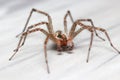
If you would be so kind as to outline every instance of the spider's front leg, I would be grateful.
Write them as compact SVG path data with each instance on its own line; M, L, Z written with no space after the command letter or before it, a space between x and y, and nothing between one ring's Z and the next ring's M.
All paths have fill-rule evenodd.
M44 45L44 50L45 60L47 68L47 72L50 73L48 62L47 55L46 46L48 42L49 36L49 34L45 40Z
M53 29L52 21L51 16L47 13L34 8L30 11L30 12L26 22L25 25L25 27L24 27L22 32L20 34L16 35L16 37L20 36L22 33L26 31L26 29L31 17L32 17L33 12L34 12L45 15L46 17L47 15L48 21L49 25L48 23L49 26L48 29L50 33L53 33L54 32Z
M67 22L67 17L69 16L73 24L74 22L74 21L70 11L68 10L64 17L64 30L66 34L67 35L68 35Z
M86 29L87 30L91 32L91 39L88 51L87 59L86 62L90 61L89 60L90 53L92 46L94 33L94 28L89 26L87 26L82 23L78 20L76 20L72 26L71 31L69 33L69 38L73 39L82 31ZM77 26L78 25L82 28L78 29L75 33L75 30Z

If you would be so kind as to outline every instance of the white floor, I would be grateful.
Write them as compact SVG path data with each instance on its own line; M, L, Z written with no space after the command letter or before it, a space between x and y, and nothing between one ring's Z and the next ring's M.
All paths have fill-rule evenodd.
M67 10L70 10L74 19L75 20L79 18L92 18L95 25L106 29L108 32L115 47L120 50L120 4L119 6L120 1L118 0L38 0L34 1L30 0L25 0L21 2L20 0L1 0L0 3L0 80L119 80L120 78L120 55L111 47L110 46L107 39L105 35L100 32L99 33L100 35L106 39L106 41L105 42L100 40L96 37L94 39L93 46L91 52L89 63L86 63L86 59L90 40L90 33L87 31L82 32L81 34L76 37L74 41L75 45L75 47L73 51L70 52L74 54L68 54L68 52L62 52L63 55L57 55L59 52L52 48L53 46L51 42L48 43L48 50L47 50L50 69L50 74L47 73L46 66L44 59L44 50L43 46L44 40L46 37L41 33L36 33L29 35L25 44L19 51L17 55L14 57L12 61L8 61L9 57L13 54L13 51L16 47L18 43L19 39L20 38L15 38L16 34L20 33L24 27L24 25L31 9L34 8L44 11L50 14L53 20L54 30L60 29L63 30L63 18ZM40 15L36 13L34 13L31 20L29 25L42 21L47 20L47 18L42 15ZM71 24L71 23L68 19L68 24L70 30ZM46 26L42 26L43 29Z

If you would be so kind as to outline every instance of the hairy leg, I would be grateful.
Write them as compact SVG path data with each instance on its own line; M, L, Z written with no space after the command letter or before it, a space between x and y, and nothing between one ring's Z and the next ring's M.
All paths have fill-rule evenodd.
M120 55L120 52L113 44L106 30L102 28L95 27L95 29L100 31L104 33L106 36L112 48L113 47Z
M44 30L39 28L37 28L23 33L22 32L22 36L21 36L18 44L17 47L14 51L14 54L8 59L11 60L13 58L18 51L21 45L21 43L24 37L24 35L32 33L38 31L40 31L47 35L49 34Z
M73 34L73 38L75 38L78 34L84 30L84 28L81 28L79 29L75 32Z
M70 11L67 11L67 12L64 17L64 30L66 34L67 35L68 35L67 22L67 17L69 16L73 24L74 22L74 21Z
M48 62L47 55L46 46L48 42L49 36L47 36L46 40L45 38L44 46L44 50L45 60L47 68L47 72L50 73Z
M74 39L79 33L85 29L90 30L88 29L93 28L88 26L87 26L82 23L78 20L76 20L73 24L69 33L69 36L67 36L71 39ZM75 32L75 30L77 26L78 24L80 28Z
M93 23L92 19L78 19L81 21L85 21L90 22L92 26L94 29L94 31L97 37L104 41L106 40L104 39L98 35L97 30L96 32L95 27Z
M94 36L93 31L91 31L91 39L88 51L88 53L86 62L90 61L89 60L90 52L92 47L93 39L93 34Z
M40 25L43 25L46 24L47 28L49 27L47 22L39 22L39 23L32 25L28 27L27 32L31 29L36 27ZM27 34L24 36L24 39L22 43L21 46L23 46L25 42L27 36ZM48 34L46 33L46 34ZM47 35L46 36L47 36Z
M71 31L69 35L70 38L73 39L82 31L85 30L87 30L91 32L91 39L88 51L87 59L86 62L90 61L89 60L90 52L92 47L93 39L94 31L93 27L89 26L87 26L78 21L76 21L73 25L71 29ZM81 28L79 29L75 32L76 27L77 27L78 24Z
M35 12L36 12L44 15L48 17L48 22L49 26L48 29L50 33L51 33L55 32L53 30L52 20L50 16L48 16L50 15L44 12L33 8L30 12L30 13L25 24L25 27L24 27L22 32L15 37L17 37L25 31L29 22L31 17L34 11Z
M86 30L90 31L91 33L91 39L89 48L88 53L87 60L86 60L88 63L89 59L90 51L92 46L93 36L94 29L104 32L112 48L113 47L120 55L120 51L117 49L116 48L111 41L111 40L106 30L101 28L96 27L94 28L90 26L87 26L83 24L81 22L80 23L78 19L77 22L76 20L72 26L71 30L69 34L69 38L72 39L74 39L76 35L80 33L81 31ZM78 29L75 33L75 30L77 26L78 25L82 28Z

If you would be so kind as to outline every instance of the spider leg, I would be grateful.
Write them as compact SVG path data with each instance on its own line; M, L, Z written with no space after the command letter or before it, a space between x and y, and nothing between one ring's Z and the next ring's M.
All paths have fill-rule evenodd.
M20 38L19 42L16 49L14 50L14 54L8 59L11 60L13 58L18 51L21 45L22 40L26 34L29 34L37 31L41 31L42 32L46 35L48 35L48 32L40 28L37 28L23 33L22 34Z
M22 32L19 34L15 36L18 37L26 30L26 29L31 17L34 11L35 12L36 12L44 15L48 17L48 21L49 25L48 29L50 33L53 33L53 29L52 20L50 16L48 16L50 15L44 12L33 8L30 12L30 13L25 24L25 27L24 27Z
M95 29L100 31L104 33L106 36L112 48L113 47L120 55L120 52L113 44L106 30L102 28L95 27Z
M76 20L73 24L69 33L69 36L68 36L70 39L74 39L76 36L78 34L85 29L89 30L89 28L92 28L85 25L78 20ZM78 26L82 28L80 28L75 32L75 30L77 26L78 25L80 25Z
M91 39L88 52L86 63L87 62L89 61L90 52L92 47L93 39L93 34L94 36L93 31L91 31Z
M69 16L73 24L74 22L74 21L70 11L68 10L64 17L64 30L66 34L67 35L68 35L67 22L67 20L66 20L68 16Z
M79 19L79 21L83 22L81 21L85 21L90 22L92 26L90 26L94 28L94 31L97 37L104 41L106 40L104 39L100 36L98 34L96 30L95 31L95 27L93 23L92 19Z
M47 22L39 22L39 23L29 26L27 30L28 31L33 28L37 27L37 26L46 24L47 28L49 27ZM21 45L22 47L24 45L27 35L27 33L24 37L24 39Z
M75 38L78 34L84 30L84 28L82 28L78 29L76 32L74 32L72 37Z
M76 36L78 34L82 31L86 29L87 30L91 32L91 39L88 51L87 59L86 62L90 61L89 60L90 52L92 47L93 39L94 32L94 28L90 26L87 26L82 23L78 20L77 21L76 20L72 26L71 30L69 34L69 38L72 39L74 39ZM82 28L78 29L75 33L75 30L77 26L78 25Z
M46 46L48 42L49 36L47 36L46 40L45 38L44 46L44 50L45 60L47 68L47 72L50 73L48 62L47 55Z
M12 59L18 51L18 50L20 46L20 44L23 38L23 36L21 36L21 37L18 44L17 48L14 50L14 54L12 54L12 55L9 59L9 61L12 60Z

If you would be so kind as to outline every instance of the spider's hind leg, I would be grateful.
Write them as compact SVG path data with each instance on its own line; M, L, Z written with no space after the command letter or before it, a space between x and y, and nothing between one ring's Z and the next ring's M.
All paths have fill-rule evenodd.
M82 21L86 22L90 22L91 24L92 29L93 28L95 33L97 37L104 41L105 41L105 39L98 35L98 34L93 23L92 19L79 19L80 22L84 22Z
M104 33L106 36L112 48L113 47L120 55L120 52L113 44L106 30L102 28L95 27L95 29L100 31Z

